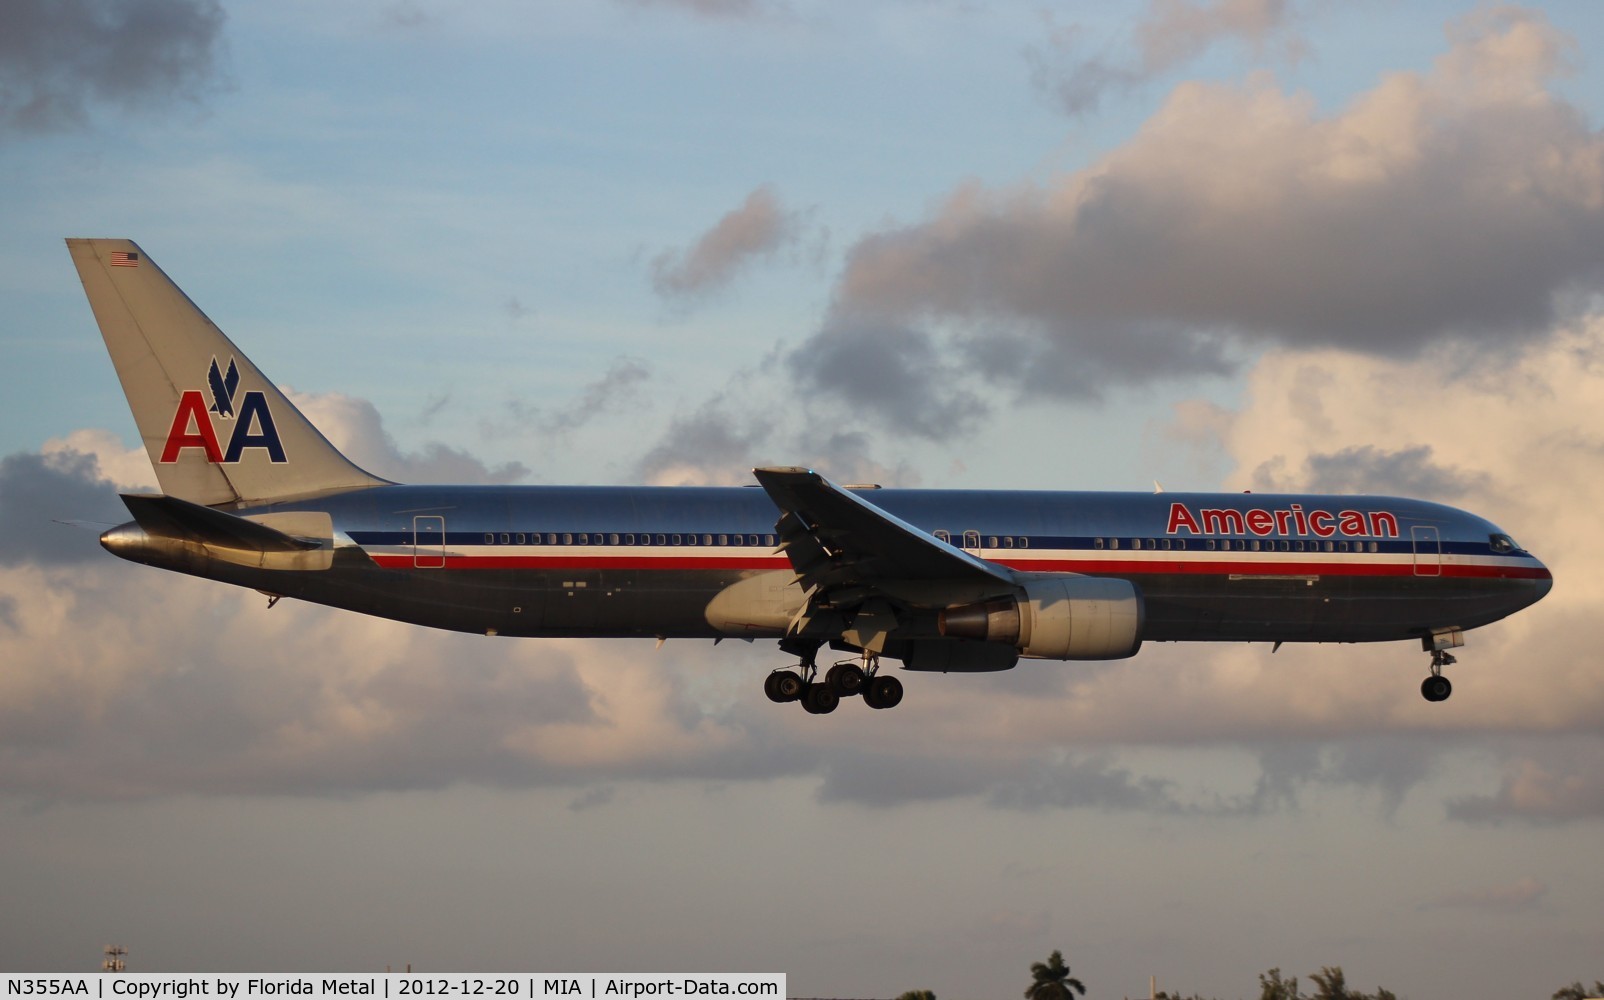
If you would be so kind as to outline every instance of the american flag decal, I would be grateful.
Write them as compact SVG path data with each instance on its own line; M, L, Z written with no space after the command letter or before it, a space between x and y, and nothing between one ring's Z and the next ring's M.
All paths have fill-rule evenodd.
M139 254L135 252L113 251L110 256L110 266L136 267L139 266L140 258Z

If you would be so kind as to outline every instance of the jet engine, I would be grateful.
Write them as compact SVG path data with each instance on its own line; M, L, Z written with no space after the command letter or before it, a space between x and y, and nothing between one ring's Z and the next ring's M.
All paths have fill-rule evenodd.
M1136 586L1127 580L1063 574L1024 575L1020 592L1012 596L946 609L938 615L938 628L942 636L1011 644L1025 657L1067 660L1117 659L1133 656L1140 647L1145 605Z

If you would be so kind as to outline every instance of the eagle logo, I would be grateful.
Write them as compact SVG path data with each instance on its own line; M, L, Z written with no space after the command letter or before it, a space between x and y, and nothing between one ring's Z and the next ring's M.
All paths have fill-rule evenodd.
M240 390L241 374L235 358L231 357L225 371L214 355L206 376L212 404L207 405L206 392L200 389L185 389L181 393L159 462L166 465L178 462L188 448L201 451L206 462L214 464L234 464L245 460L247 451L262 449L271 463L280 464L288 461L265 391L260 389ZM232 429L216 426L212 414L232 422Z
M234 397L240 378L235 359L231 358L225 375L221 370L215 356L211 362L208 378L213 403L208 409L224 418L231 419L235 416Z

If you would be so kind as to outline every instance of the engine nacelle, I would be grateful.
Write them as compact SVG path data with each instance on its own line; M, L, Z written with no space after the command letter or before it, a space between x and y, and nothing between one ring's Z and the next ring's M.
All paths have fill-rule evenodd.
M1025 657L1070 660L1117 659L1134 655L1140 649L1144 612L1143 598L1135 585L1126 580L1062 574L1025 575L1020 595L948 609L940 613L937 623L942 636L1011 644Z

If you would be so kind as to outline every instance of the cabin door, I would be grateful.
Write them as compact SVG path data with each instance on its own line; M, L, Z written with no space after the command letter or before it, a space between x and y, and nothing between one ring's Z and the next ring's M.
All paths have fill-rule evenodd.
M414 517L413 559L415 568L443 568L445 564L445 532L444 517L436 515L418 515Z
M1441 546L1439 533L1437 527L1433 526L1416 525L1411 528L1414 557L1414 575L1419 576L1441 576Z

